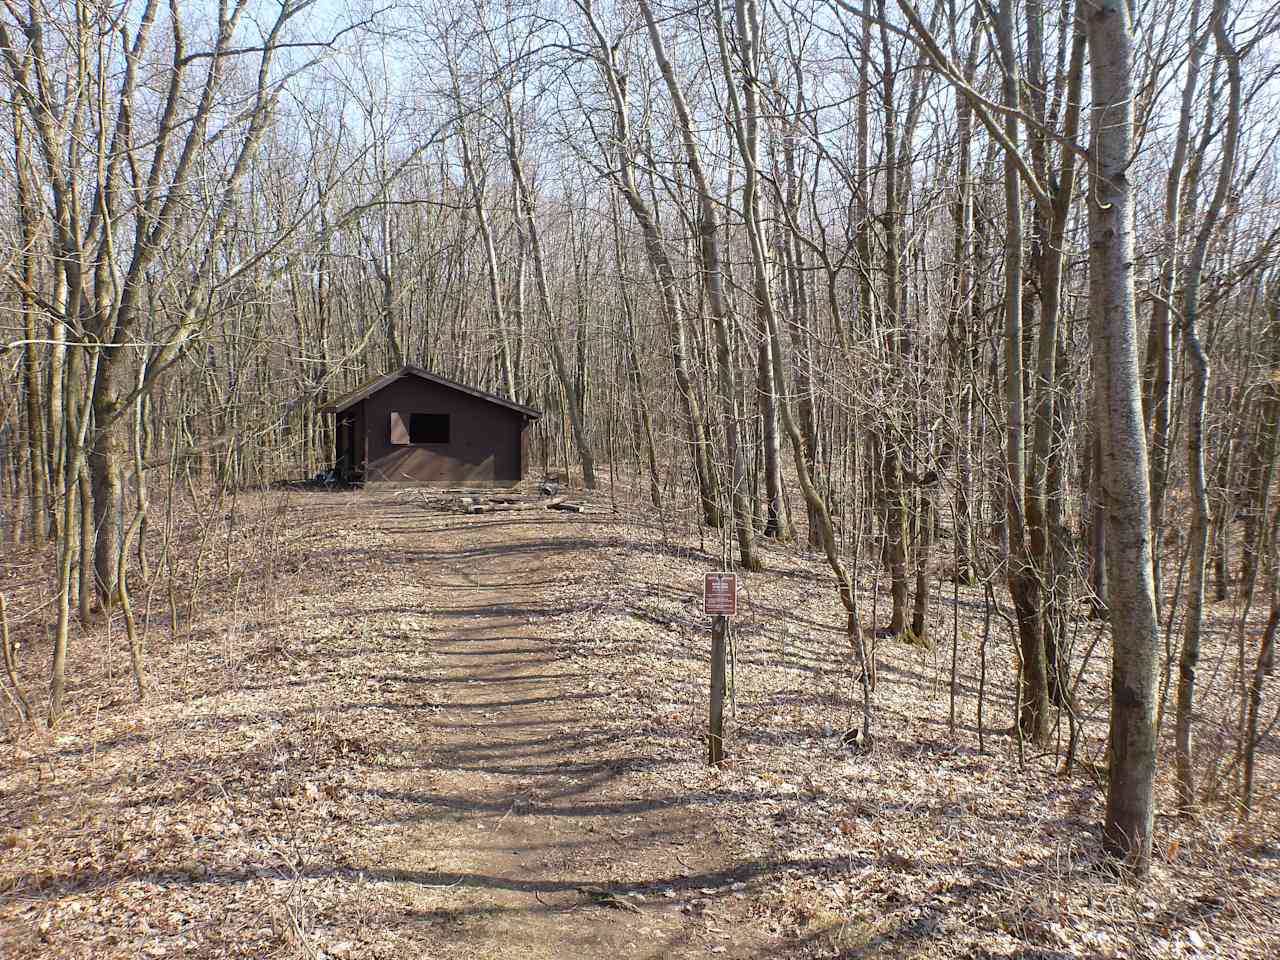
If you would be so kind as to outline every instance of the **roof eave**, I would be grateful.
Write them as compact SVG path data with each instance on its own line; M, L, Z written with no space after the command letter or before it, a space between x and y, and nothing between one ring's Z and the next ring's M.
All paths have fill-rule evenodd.
M456 382L412 365L405 365L400 368L377 379L333 403L320 408L320 412L339 414L376 393L405 375L411 375L466 394L494 405L503 407L521 415L529 420L541 420L542 412L494 394Z

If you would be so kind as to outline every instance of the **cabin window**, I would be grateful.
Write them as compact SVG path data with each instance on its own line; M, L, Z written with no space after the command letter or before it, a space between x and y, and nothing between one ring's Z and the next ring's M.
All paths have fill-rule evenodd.
M446 444L450 442L450 415L444 414L412 413L409 419L409 435L411 444Z
M445 444L450 443L450 414L412 413L392 413L390 423L390 441L392 445Z

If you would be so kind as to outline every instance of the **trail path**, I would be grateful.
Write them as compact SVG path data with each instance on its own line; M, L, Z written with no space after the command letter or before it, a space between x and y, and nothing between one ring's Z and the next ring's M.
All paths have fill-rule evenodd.
M559 659L543 625L561 609L560 587L584 576L584 552L594 541L593 521L533 512L429 522L420 508L390 506L377 520L379 549L417 558L400 569L399 587L425 595L425 613L436 625L430 660L404 664L404 681L421 690L421 757L401 786L409 824L386 854L387 875L405 878L404 889L438 958L756 957L771 954L766 937L749 920L746 894L736 895L733 854L718 842L714 818L676 793L653 793L652 780L633 785L626 773L645 767L645 758L624 755L619 745L595 732L593 717L610 706L573 661Z

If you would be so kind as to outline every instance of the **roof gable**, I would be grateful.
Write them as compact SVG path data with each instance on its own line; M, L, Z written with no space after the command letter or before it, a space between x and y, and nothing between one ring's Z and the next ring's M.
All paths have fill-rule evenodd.
M406 376L411 376L468 395L513 411L531 419L540 419L540 411L505 398L449 379L412 365L405 365L354 390L321 408L322 412L340 413Z

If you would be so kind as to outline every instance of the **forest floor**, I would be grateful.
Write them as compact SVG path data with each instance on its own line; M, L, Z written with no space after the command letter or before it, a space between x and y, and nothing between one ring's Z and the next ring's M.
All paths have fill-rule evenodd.
M432 513L411 495L349 492L249 494L187 526L171 557L182 585L171 606L160 575L133 590L148 637L148 699L133 702L119 623L98 626L73 638L70 712L52 732L6 720L7 757L0 763L0 957L588 958L593 957L1277 957L1280 947L1280 740L1263 742L1256 816L1243 826L1225 799L1193 821L1172 817L1170 784L1162 777L1153 876L1139 886L1103 871L1098 832L1104 792L1096 779L1105 732L1106 640L1102 626L1079 622L1084 765L1063 776L1059 753L1021 749L1010 734L1012 653L1006 624L984 606L982 589L944 587L935 604L933 651L882 642L875 704L876 748L865 757L845 746L841 735L859 722L860 696L831 583L816 559L770 546L764 572L745 576L741 612L734 625L734 692L724 768L703 764L709 637L700 606L701 572L717 567L718 547L597 499L586 516L536 511L465 516ZM47 656L48 580L38 558L8 555L0 566L28 693L38 691ZM1205 649L1203 727L1228 729L1232 618L1220 612ZM1229 767L1225 734L1205 736L1206 771Z

